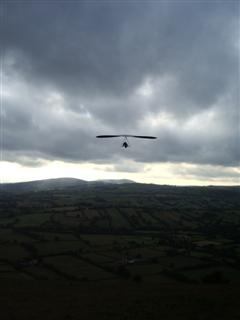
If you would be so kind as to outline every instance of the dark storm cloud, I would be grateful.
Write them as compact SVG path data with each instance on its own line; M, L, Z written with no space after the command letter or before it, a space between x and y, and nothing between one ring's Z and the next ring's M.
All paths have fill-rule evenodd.
M144 4L96 3L89 4L83 3L65 3L57 4L53 2L32 4L26 2L18 4L14 2L6 6L2 40L8 50L13 50L19 59L16 63L17 68L36 77L70 89L81 91L90 91L91 95L98 94L102 92L115 95L130 92L146 75L175 74L183 80L181 85L188 93L201 99L212 100L217 93L224 88L228 79L233 73L235 65L231 48L234 29L234 20L238 18L234 12L234 5L174 3L169 5L157 3ZM193 85L193 76L195 81L199 81L200 85Z
M140 162L155 162L162 161L237 165L239 158L239 120L238 115L239 109L238 89L239 85L238 64L238 2L206 2L140 2L121 3L117 2L10 2L3 5L2 22L0 34L3 47L2 53L4 61L4 87L9 88L10 92L3 100L4 116L4 140L5 156L11 160L26 154L51 159L64 159L70 161L110 161L113 157L134 159ZM132 149L127 152L119 149L120 141L99 141L94 138L96 134L119 133L123 132L158 135L159 139L153 143L142 141L134 141ZM164 115L167 115L167 121L163 121Z

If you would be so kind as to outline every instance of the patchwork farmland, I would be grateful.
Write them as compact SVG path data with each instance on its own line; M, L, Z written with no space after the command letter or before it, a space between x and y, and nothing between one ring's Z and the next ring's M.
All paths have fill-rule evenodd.
M189 299L185 307L190 310L190 316L198 306L198 302L194 300L194 292L200 290L205 298L207 311L216 316L218 301L206 292L217 289L216 292L234 297L240 285L240 265L239 234L240 230L239 187L178 187L147 185L129 183L120 185L71 186L41 190L10 190L2 188L0 195L0 280L3 285L1 290L9 290L9 283L20 283L29 292L29 283L37 283L40 288L62 285L66 290L72 290L81 295L80 288L100 287L104 295L112 294L110 287L121 291L126 289L130 296L137 294L140 302L145 299L144 291L154 298L150 305L146 304L145 316L149 312L148 307L158 308L157 297L162 297L163 292L158 292L157 288L163 288L168 294L163 299L165 305L174 301L182 316L185 311L179 307L174 292L179 292L181 287L185 293L184 299ZM232 315L237 314L236 306L233 306L235 300L231 298L231 303L226 311L222 312L219 319L226 319L231 306ZM105 319L111 319L111 313Z

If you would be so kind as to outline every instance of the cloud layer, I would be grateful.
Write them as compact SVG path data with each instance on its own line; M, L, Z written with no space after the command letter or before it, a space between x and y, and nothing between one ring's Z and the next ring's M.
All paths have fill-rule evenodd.
M108 2L18 2L3 3L0 35L3 48L1 55L3 70L2 124L4 160L35 165L41 159L99 163L115 163L116 170L121 170L129 160L139 163L167 162L230 166L237 166L239 162L239 21L237 2L151 2L132 3ZM149 134L159 136L157 141L130 141L132 147L126 151L120 148L121 140L101 141L94 138L99 134L120 134ZM140 164L133 165L125 171L138 170ZM124 165L118 164L121 159Z

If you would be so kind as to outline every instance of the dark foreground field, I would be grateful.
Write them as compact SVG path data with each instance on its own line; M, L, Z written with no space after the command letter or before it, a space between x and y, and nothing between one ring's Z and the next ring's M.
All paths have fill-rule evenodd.
M84 283L80 283L74 282L70 283L51 281L36 281L5 281L1 282L0 292L1 296L1 319L44 319L48 320L67 319L119 319L117 320L134 319L193 319L191 320L214 319L239 319L240 315L239 306L239 295L240 291L237 286L227 285L212 285L173 283L169 283L158 281L145 281L144 283L138 284L128 281L119 280L102 283L98 282Z
M92 184L76 183L65 186L62 180L60 184L7 186L2 185L0 196L0 319L240 319L239 299L240 293L240 230L239 187L207 187L201 188L193 187L183 188L135 184Z

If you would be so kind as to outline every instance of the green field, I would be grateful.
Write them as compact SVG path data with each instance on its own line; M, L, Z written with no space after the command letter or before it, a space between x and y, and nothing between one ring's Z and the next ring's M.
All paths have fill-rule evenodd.
M240 233L239 188L221 188L207 187L181 188L162 186L130 184L111 187L107 186L84 188L73 187L44 191L0 191L0 291L6 294L0 299L4 317L15 319L20 314L23 319L79 319L80 314L84 319L159 319L160 314L163 319L237 319L240 314L237 300L240 281ZM41 300L41 295L50 301ZM37 305L38 313L33 313ZM7 297L10 302L6 304Z

